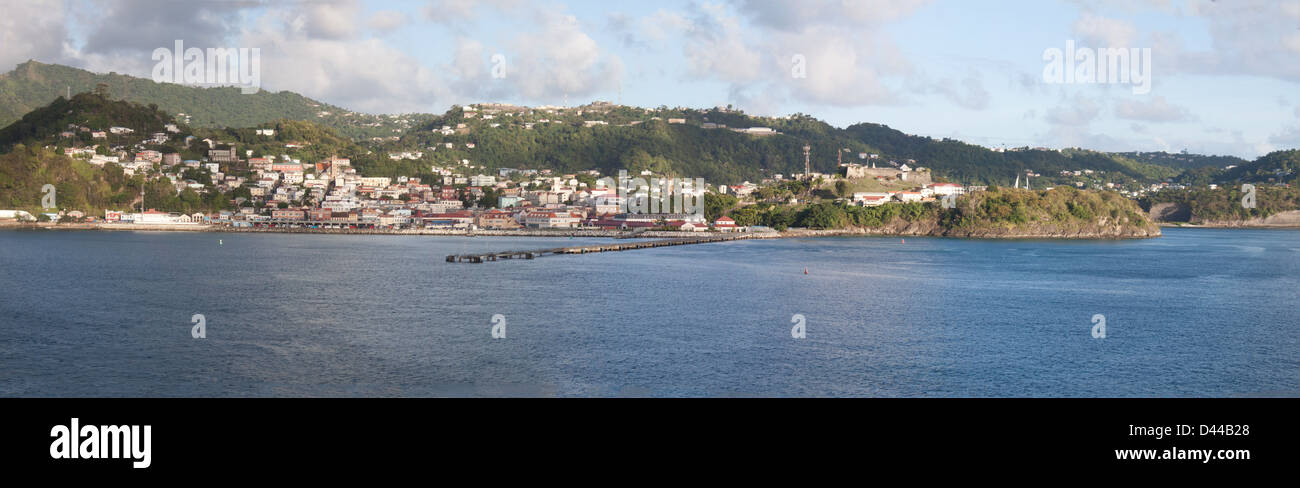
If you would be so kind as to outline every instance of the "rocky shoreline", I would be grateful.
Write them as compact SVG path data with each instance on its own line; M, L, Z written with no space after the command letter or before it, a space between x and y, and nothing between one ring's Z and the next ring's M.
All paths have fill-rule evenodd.
M1164 227L1247 229L1300 229L1300 210L1293 210L1280 212L1268 217L1243 220L1206 220L1196 216L1192 212L1186 205L1173 203L1163 203L1154 205L1148 213L1151 220Z
M934 237L999 240L1034 239L1069 240L1112 240L1156 238L1162 235L1157 227L1153 233L1142 230L1117 230L1109 232L1055 230L1046 230L1030 232L1018 231L1005 231L997 229L977 229L973 230L932 228L925 226L910 226L901 230L864 228L825 230L789 230L781 233L781 237L846 237L861 236L884 237Z

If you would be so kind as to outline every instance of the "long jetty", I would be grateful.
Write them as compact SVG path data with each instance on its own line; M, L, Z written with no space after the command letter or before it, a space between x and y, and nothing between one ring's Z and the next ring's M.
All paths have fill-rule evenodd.
M522 259L528 260L551 255L599 253L695 244L732 241L755 238L762 238L766 236L750 233L728 235L643 241L609 244L598 244L582 246L565 247L519 251L512 251L472 254L450 255L445 258L447 263L480 263L492 261Z

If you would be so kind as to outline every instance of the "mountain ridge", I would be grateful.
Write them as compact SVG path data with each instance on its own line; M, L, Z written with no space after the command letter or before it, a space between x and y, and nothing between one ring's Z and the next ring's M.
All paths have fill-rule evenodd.
M195 130L269 127L283 120L301 120L326 127L381 152L398 153L423 150L428 155L409 161L390 161L382 157L369 166L382 175L416 174L432 165L466 160L485 169L518 167L572 171L624 168L703 177L711 181L728 182L803 172L803 145L811 147L810 163L814 172L835 173L838 161L869 164L858 155L877 154L870 163L928 167L942 178L968 184L1009 185L1021 177L1033 176L1040 186L1082 184L1092 187L1114 184L1133 189L1161 181L1215 181L1256 177L1257 173L1227 172L1222 163L1248 168L1252 162L1230 157L1158 153L1110 153L1080 149L1055 150L1038 148L997 150L960 141L908 134L879 123L858 123L840 129L812 116L762 117L727 108L638 108L599 102L577 107L528 107L494 104L454 106L442 115L420 114L378 116L359 114L287 91L242 95L236 87L206 88L169 84L114 73L100 74L66 66L29 61L0 76L0 121L20 110L30 113L32 100L50 97L50 104L66 95L66 86L91 89L104 82L109 96L154 107L172 115L186 109ZM1085 169L1106 175L1081 182L1074 172ZM488 111L516 115L491 121ZM772 132L746 133L744 129L769 128Z

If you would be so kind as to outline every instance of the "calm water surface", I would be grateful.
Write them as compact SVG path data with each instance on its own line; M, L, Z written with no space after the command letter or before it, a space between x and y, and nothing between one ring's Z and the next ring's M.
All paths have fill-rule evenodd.
M1300 230L1167 229L1163 238L1137 241L993 241L909 238L842 238L748 241L471 265L443 263L446 254L573 245L599 240L569 239L21 231L0 231L0 396L652 396L1300 396ZM206 317L207 339L190 338L193 314ZM491 339L492 315L506 317L507 339ZM806 317L807 339L790 338L794 314ZM1106 317L1107 339L1093 340L1091 317Z

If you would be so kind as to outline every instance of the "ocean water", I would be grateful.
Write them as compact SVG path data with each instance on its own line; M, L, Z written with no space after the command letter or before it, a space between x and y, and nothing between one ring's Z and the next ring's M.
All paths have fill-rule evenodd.
M473 238L268 234L0 231L0 396L236 396L816 396L927 397L1300 396L1300 230L1166 229L1163 238L1126 241L995 241L924 238L833 238L747 241L477 264L445 264L446 254L573 245L597 239ZM206 339L191 338L194 314L204 315ZM791 338L794 316L802 315L807 338ZM494 339L491 332L497 313L504 318L506 338ZM1106 339L1093 338L1093 316L1105 318Z

